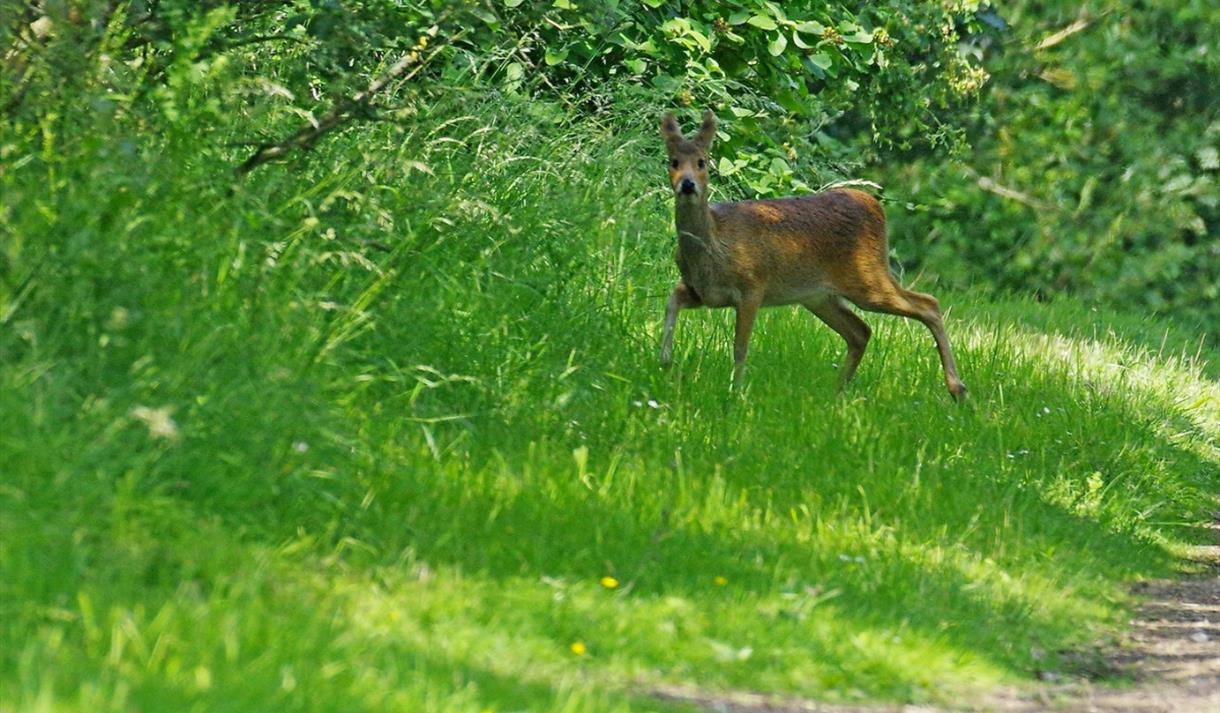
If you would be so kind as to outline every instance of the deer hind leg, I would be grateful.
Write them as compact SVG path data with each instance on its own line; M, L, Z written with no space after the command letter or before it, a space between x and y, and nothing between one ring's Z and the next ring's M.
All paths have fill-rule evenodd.
M938 302L933 296L904 289L890 278L886 287L876 290L869 290L865 295L847 295L850 299L862 308L867 310L898 315L918 320L927 326L935 340L944 372L947 387L954 399L960 399L966 394L966 387L959 377Z
M805 303L805 307L829 327L843 337L847 344L847 353L840 372L839 389L842 390L853 378L871 335L871 330L865 322L848 308L840 297L835 296L820 301Z
M660 355L661 365L669 365L672 361L673 334L679 310L701 306L701 301L683 282L679 282L674 289L667 303L666 308Z

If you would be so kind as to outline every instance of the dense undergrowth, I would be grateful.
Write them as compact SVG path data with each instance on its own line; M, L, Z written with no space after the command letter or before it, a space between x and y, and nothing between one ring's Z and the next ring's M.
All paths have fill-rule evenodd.
M919 160L900 165L887 184L920 209L900 216L897 226L918 245L912 266L933 271L948 283L1076 297L1200 322L1213 334L1220 333L1220 99L1220 54L1210 49L1220 43L1220 6L1205 0L1135 5L1098 0L1090 2L1009 3L1003 12L1013 25L1001 50L987 65L993 74L969 129L972 148L953 161Z

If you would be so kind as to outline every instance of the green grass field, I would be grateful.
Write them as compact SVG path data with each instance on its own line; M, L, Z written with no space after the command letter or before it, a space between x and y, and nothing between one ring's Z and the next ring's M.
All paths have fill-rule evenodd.
M1214 332L1083 304L946 293L907 274L903 280L940 297L971 399L956 406L945 391L931 338L918 323L868 314L875 335L856 381L841 399L834 391L842 340L804 312L777 308L761 315L744 394L729 393L731 311L682 313L673 368L661 370L655 354L664 299L673 282L671 209L653 117L641 112L635 135L590 121L570 126L536 104L508 105L471 117L458 99L403 129L383 124L346 132L299 162L260 169L230 193L234 149L200 148L194 133L135 139L118 123L68 137L44 131L41 153L11 159L0 177L6 221L0 347L0 711L519 711L678 710L647 695L657 685L774 692L832 700L956 701L991 684L1033 681L1039 672L1087 669L1080 653L1122 631L1130 605L1126 582L1178 572L1181 547L1198 540L1220 489L1220 381Z

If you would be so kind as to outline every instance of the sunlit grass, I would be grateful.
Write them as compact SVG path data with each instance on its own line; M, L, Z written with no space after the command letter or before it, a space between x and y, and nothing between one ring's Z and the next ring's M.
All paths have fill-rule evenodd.
M86 148L64 159L90 180L63 186L47 209L38 161L2 177L28 242L10 258L30 288L0 339L0 456L0 682L12 710L675 710L648 695L658 685L764 691L820 698L948 701L996 682L1020 682L1073 664L1064 653L1118 632L1129 605L1125 581L1174 573L1178 548L1196 540L1220 486L1220 387L1213 374L1214 346L1187 327L1095 312L1079 305L940 293L971 399L959 407L946 394L930 336L918 323L866 314L875 334L855 383L840 397L834 387L843 342L801 310L769 310L760 318L743 395L728 391L730 312L683 313L672 368L660 369L655 352L662 303L675 275L668 208L650 141L567 125L539 132L511 105L475 117L455 110L398 133L380 126L340 140L310 162L275 168L231 194L201 162L149 162L149 193L94 211L93 193L126 177Z

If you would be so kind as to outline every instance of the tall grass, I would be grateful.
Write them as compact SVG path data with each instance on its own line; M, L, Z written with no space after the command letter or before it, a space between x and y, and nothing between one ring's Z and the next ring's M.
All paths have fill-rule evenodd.
M308 156L231 184L226 137L141 132L120 120L85 131L60 122L2 140L25 151L0 174L5 199L0 388L0 689L9 710L663 710L647 691L661 684L775 691L833 699L944 700L989 684L1080 665L1064 653L1118 632L1127 606L1124 581L1173 573L1177 549L1197 539L1220 482L1220 395L1212 345L1184 327L1094 311L1076 303L988 302L968 294L940 295L972 399L960 408L945 395L931 340L921 325L869 315L876 334L851 390L834 396L841 339L800 311L768 310L759 321L745 394L729 394L729 312L683 312L673 369L656 366L659 311L673 279L671 213L650 113L628 103L612 122L568 121L544 104L452 98L405 122L350 130Z

